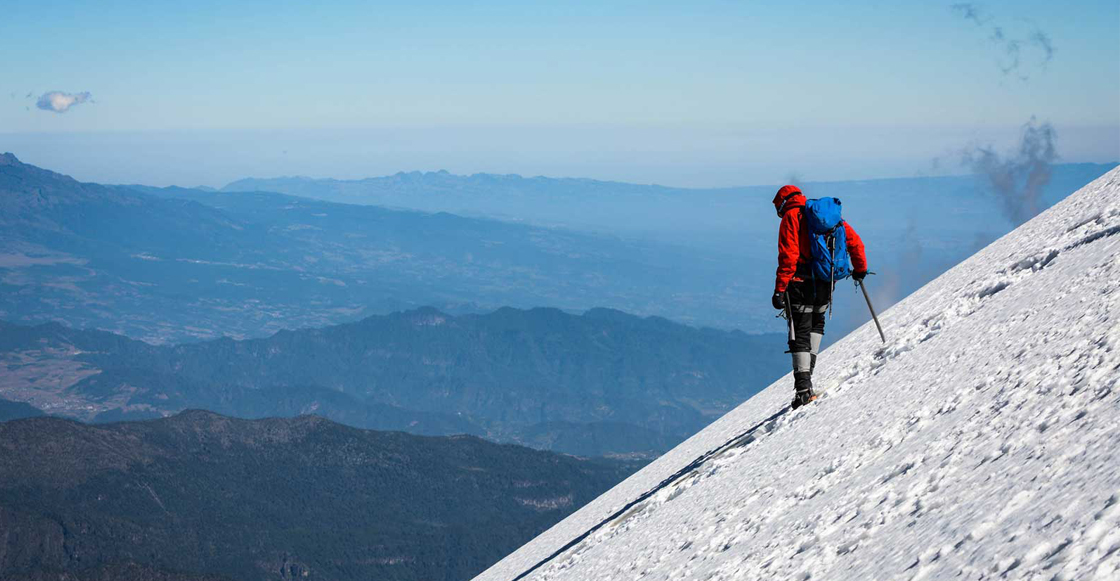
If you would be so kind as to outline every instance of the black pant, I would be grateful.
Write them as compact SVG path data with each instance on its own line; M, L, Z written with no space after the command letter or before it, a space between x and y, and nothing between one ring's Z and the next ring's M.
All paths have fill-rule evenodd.
M831 297L831 285L829 281L820 281L806 280L799 282L791 282L787 290L795 336L789 343L789 350L792 355L794 372L811 372L815 366L815 360L824 331L827 310Z

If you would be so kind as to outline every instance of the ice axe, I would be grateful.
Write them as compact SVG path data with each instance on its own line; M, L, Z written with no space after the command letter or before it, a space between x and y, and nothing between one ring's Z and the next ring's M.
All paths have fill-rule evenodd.
M880 324L868 293L862 280L856 280L855 283L861 290L869 308L873 320L883 342L886 343L886 339ZM875 273L867 273L871 275Z
M796 339L795 327L792 315L792 312L788 295L788 291L783 293L785 318L787 319L789 330L789 342L792 344Z

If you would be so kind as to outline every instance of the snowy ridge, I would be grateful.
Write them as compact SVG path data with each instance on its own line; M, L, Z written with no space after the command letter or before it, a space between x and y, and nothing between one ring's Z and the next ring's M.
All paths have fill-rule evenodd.
M793 392L787 376L477 577L477 581L649 579L918 579L929 578L1120 579L1120 169L1115 169L924 287L880 316L889 342L884 346L868 324L822 353L815 381L829 390L819 403L781 415Z

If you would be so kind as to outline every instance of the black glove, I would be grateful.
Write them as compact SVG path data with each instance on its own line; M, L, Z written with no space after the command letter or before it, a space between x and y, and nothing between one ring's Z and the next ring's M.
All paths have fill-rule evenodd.
M853 279L857 281L863 281L867 274L867 271L856 271L852 273Z
M785 310L785 299L784 294L779 292L775 292L772 298L772 303L775 309L781 310Z

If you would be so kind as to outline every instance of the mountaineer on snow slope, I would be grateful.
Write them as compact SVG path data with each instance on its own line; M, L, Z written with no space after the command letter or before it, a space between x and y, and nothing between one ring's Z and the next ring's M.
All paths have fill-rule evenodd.
M796 408L816 399L811 381L836 280L851 276L857 281L862 281L868 270L864 246L856 231L840 217L840 201L834 198L807 201L798 186L786 185L777 190L773 203L781 222L778 239L778 263L772 304L776 309L783 310L790 322L789 350L791 354L795 383L795 397L791 407Z

